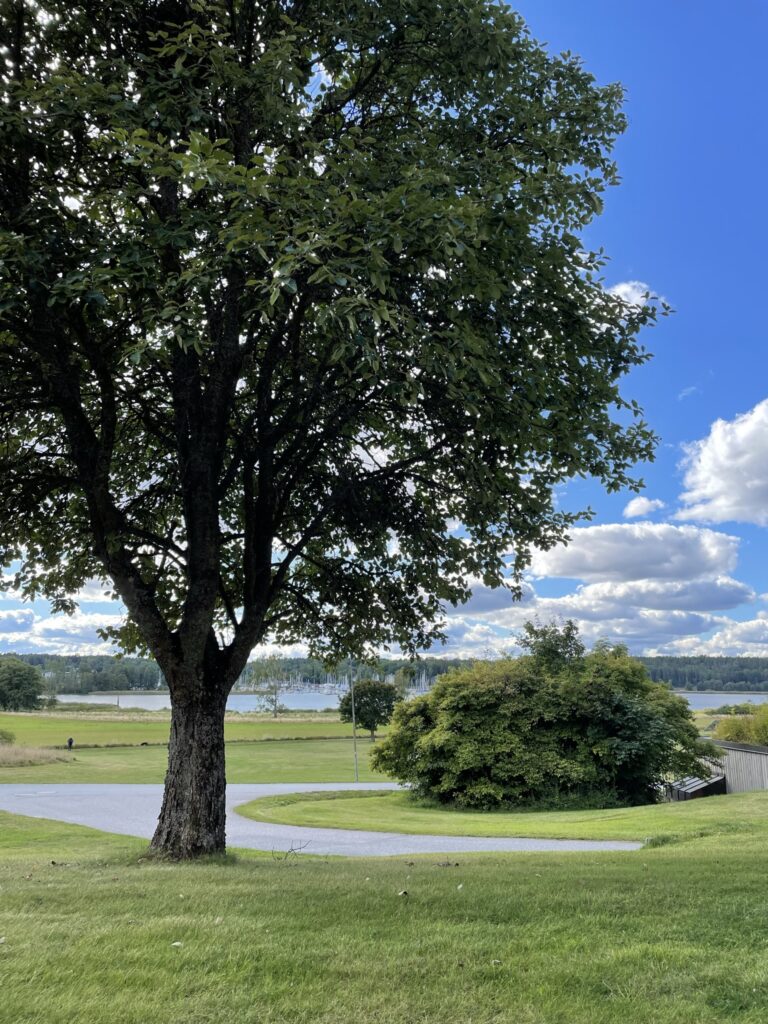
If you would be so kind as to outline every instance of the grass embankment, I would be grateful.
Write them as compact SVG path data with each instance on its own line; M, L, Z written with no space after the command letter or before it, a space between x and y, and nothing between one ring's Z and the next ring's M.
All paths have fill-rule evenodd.
M48 713L0 713L0 729L6 729L15 734L17 744L32 746L65 746L69 736L73 737L77 748L85 746L122 746L146 744L167 744L171 719L168 714L154 713L152 717L137 715L115 715L108 718L101 714L77 713L73 714L56 711ZM229 742L277 739L352 737L351 726L339 721L337 716L275 719L264 716L244 716L235 715L226 717L225 736Z
M380 859L273 861L270 857L240 856L227 862L174 866L142 859L145 843L72 826L0 814L0 967L3 1019L19 1024L146 1024L332 1024L353 1020L360 1024L621 1024L763 1024L768 1017L768 903L765 898L765 833L701 839L630 854L568 854Z
M294 825L407 833L463 836L649 840L660 842L705 834L762 834L768 837L768 793L760 792L638 807L602 810L545 812L477 812L448 809L415 800L407 792L290 794L253 801L238 808L238 813L257 820Z
M699 711L694 713L694 723L701 734L706 736L711 737L718 723L723 716L719 715L715 715L709 712Z
M354 782L353 749L351 739L297 739L230 743L227 747L227 777L230 782ZM167 750L164 745L75 749L71 759L28 767L0 767L0 783L163 783L167 764ZM385 778L368 767L369 739L358 739L360 780L369 781Z

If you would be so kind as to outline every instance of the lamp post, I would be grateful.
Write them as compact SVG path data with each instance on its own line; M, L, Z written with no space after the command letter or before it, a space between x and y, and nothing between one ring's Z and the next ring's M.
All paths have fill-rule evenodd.
M355 783L359 783L358 756L356 738L356 718L355 705L354 682L354 673L350 672L351 711L352 713L353 740L354 770L354 779Z

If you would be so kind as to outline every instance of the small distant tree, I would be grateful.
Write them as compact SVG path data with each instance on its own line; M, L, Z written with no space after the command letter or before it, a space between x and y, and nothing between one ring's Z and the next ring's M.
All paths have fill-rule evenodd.
M259 691L258 696L260 706L271 714L275 718L288 710L287 705L283 704L281 700L283 685L281 680L273 678L267 681Z
M376 729L380 726L386 724L391 720L395 706L401 697L395 685L374 680L360 680L354 686L355 717L356 723L371 733L371 738L375 740ZM348 691L340 699L339 707L341 720L345 722L352 722L352 692Z
M43 691L43 681L41 672L36 666L30 665L15 657L11 656L0 659L0 709L7 710L30 710L37 707L39 698Z
M394 674L394 684L400 697L404 698L413 684L414 679L416 675L416 668L411 664L407 664L398 668Z
M280 700L285 685L284 670L280 659L273 654L264 658L255 660L249 664L249 680L258 696L260 707L276 717L289 709Z

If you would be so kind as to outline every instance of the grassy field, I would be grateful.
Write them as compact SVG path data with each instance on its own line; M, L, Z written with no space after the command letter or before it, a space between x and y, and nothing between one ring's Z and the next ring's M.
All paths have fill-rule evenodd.
M228 743L227 749L227 777L230 782L331 782L354 781L353 749L351 739L284 740ZM28 767L0 766L0 783L44 782L49 783L161 783L164 778L168 753L164 746L126 746L75 750L71 759L64 752L62 761ZM371 745L370 739L358 738L360 780L367 781L384 778L368 768L368 755Z
M735 834L743 835L768 834L768 793L760 792L640 807L605 810L547 812L494 812L486 813L439 808L415 800L405 793L339 793L294 794L260 799L239 807L238 813L258 820L295 825L409 833L466 836L648 840L660 841L706 834Z
M698 711L694 713L694 723L701 734L707 736L711 737L718 723L723 716Z
M167 743L170 720L168 712L143 712L132 709L117 711L113 708L105 711L57 711L40 713L18 713L0 712L0 729L7 729L15 734L17 744L32 747L65 747L68 736L73 736L77 748L95 746L130 746L143 744L160 745ZM294 714L276 719L260 714L228 715L225 726L225 734L228 742L287 739L313 739L352 737L351 725L339 721L336 713ZM712 716L696 714L696 725L704 732L718 720Z
M608 1024L763 1024L768 1017L768 910L765 894L765 830L737 837L712 836L630 854L495 855L371 860L278 860L246 854L223 862L173 866L145 859L143 842L60 824L0 815L0 969L3 1019L18 1024L308 1024Z
M142 743L164 744L168 741L170 718L168 713L135 714L128 712L107 715L100 713L69 713L57 711L43 714L17 713L0 713L0 729L7 729L14 733L18 744L32 746L65 746L68 737L73 737L77 746L137 745ZM294 716L276 719L255 715L244 716L232 715L226 719L225 734L228 741L244 741L275 739L352 737L351 725L340 722L337 715L302 717Z

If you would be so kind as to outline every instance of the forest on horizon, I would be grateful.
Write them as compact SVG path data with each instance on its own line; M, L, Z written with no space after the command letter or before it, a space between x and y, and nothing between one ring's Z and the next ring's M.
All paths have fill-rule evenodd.
M237 689L258 689L270 682L279 681L292 689L301 689L324 685L338 686L346 682L350 675L382 678L407 677L421 689L428 688L440 674L463 664L460 660L429 657L413 662L406 659L381 659L370 666L346 661L329 672L319 660L305 658L270 658L251 661L237 684ZM164 680L156 663L148 659L102 655L71 655L22 654L14 656L29 664L36 665L43 672L46 694L165 689ZM695 656L639 657L654 681L668 683L673 689L706 690L733 692L768 692L768 658Z

